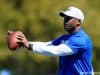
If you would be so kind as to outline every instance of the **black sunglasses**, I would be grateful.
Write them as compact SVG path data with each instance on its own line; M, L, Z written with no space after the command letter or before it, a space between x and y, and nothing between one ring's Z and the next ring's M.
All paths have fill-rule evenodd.
M64 16L64 22L67 22L73 18L73 17L68 16Z

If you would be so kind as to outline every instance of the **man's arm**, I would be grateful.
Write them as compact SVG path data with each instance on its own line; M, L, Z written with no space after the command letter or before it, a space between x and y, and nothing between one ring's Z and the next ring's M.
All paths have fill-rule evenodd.
M31 51L45 55L58 56L62 56L69 55L73 54L73 50L66 45L61 43L57 45L56 45L51 42L52 43L48 42L29 42L25 36L24 34L20 33L21 34L17 34L16 37L17 39L21 39L16 41L19 43L23 43L23 46L29 49L29 50L33 50Z
M72 55L73 53L72 49L68 47L68 46L64 44L60 44L55 46L55 45L50 44L50 42L29 42L29 45L32 47L30 49L34 52L44 55L57 56L63 56L68 55Z

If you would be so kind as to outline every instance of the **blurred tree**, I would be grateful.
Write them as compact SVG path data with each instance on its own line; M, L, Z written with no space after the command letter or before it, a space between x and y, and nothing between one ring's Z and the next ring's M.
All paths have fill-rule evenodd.
M67 7L72 6L76 6L82 9L84 9L83 10L85 14L85 21L83 25L84 28L88 33L91 37L93 41L94 46L93 55L93 60L94 70L96 71L100 71L100 67L99 63L100 63L99 57L100 53L99 51L100 47L100 39L99 41L100 35L99 28L100 23L100 19L98 15L100 10L99 8L100 4L99 5L100 1L98 0L90 0L92 1L86 0L72 0L74 1L68 0L62 0L64 1L58 0L0 0L0 52L0 69L7 67L7 68L11 70L13 75L52 75L52 74L56 75L57 73L57 66L58 68L57 58L55 57L47 57L26 51L25 50L27 49L22 48L17 51L13 52L8 50L7 45L6 39L8 30L15 30L13 31L19 30L23 32L29 40L46 41L52 40L57 37L61 35L63 33L65 33L63 29L62 23L63 19L58 16L58 12L61 10L65 10Z

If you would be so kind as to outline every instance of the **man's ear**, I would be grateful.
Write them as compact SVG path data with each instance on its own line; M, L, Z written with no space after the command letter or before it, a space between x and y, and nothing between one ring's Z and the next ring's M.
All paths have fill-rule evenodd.
M80 26L82 24L79 22L78 21L77 26Z
M81 21L79 20L77 20L77 26L80 26L81 25Z

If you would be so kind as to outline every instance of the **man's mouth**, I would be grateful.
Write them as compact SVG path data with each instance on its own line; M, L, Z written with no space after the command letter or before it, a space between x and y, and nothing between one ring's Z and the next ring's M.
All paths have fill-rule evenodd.
M71 26L67 25L69 24L64 24L64 29L69 32L70 32L74 31L75 27Z

